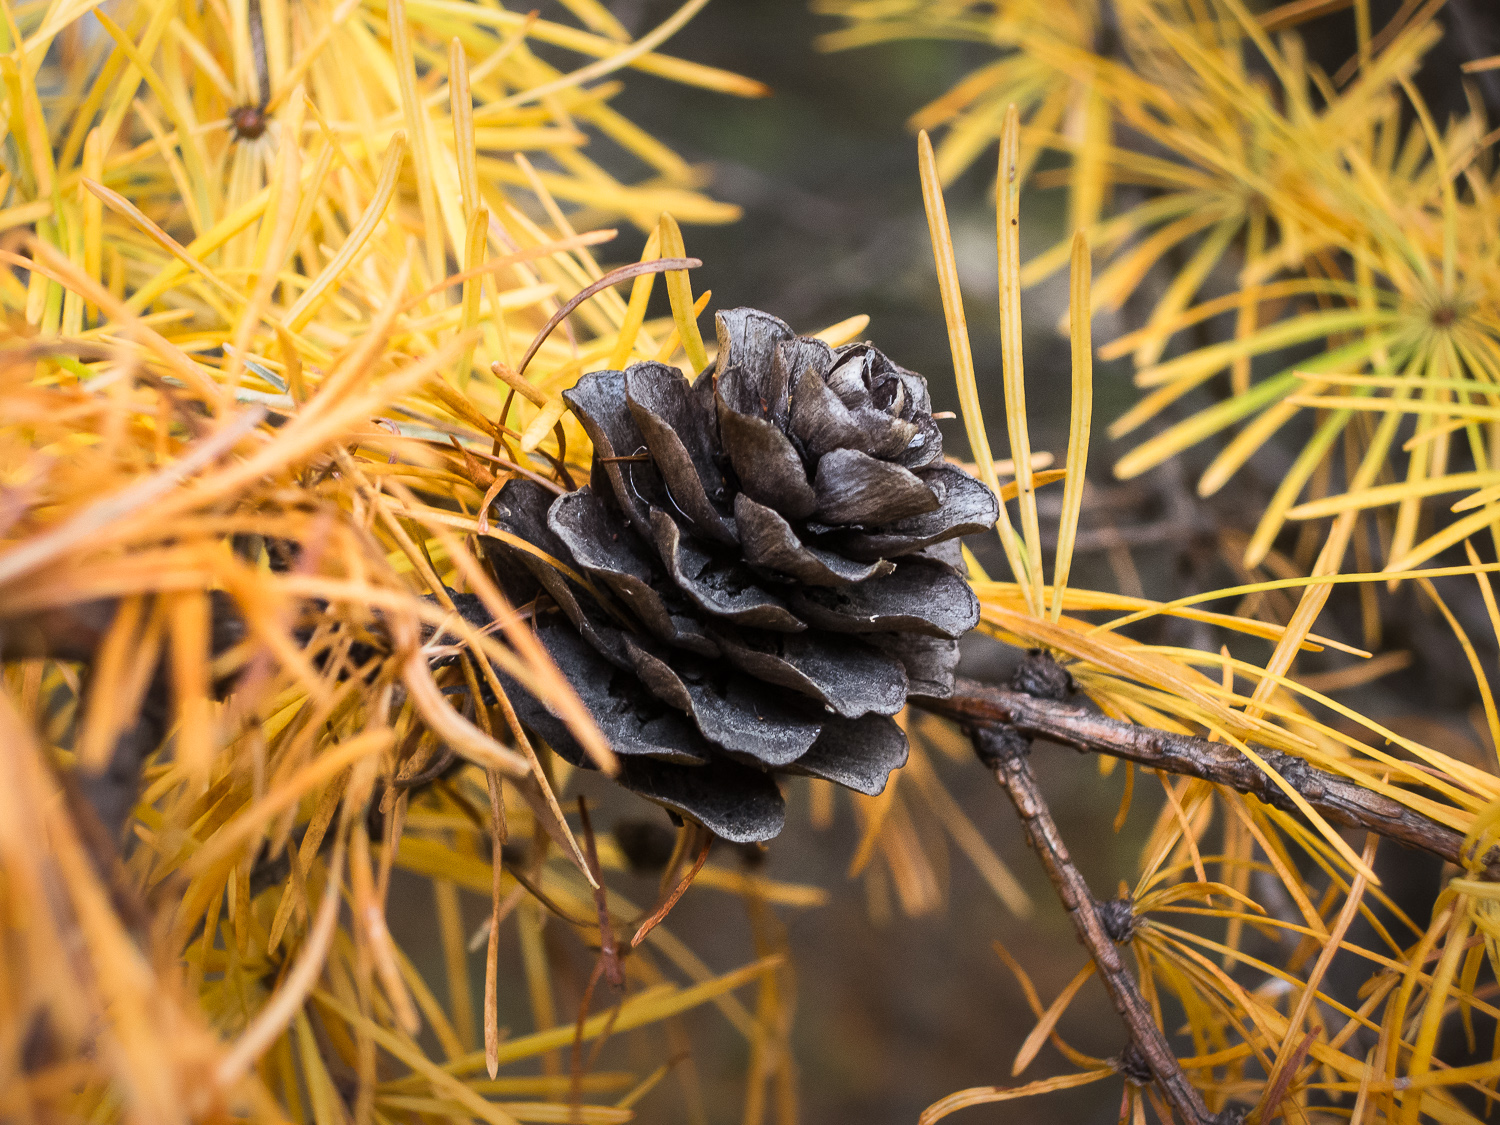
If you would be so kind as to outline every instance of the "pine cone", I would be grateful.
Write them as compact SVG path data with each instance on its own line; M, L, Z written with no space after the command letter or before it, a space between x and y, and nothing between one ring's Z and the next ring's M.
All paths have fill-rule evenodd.
M873 796L907 756L906 738L892 718L910 695L949 695L960 636L978 622L978 603L962 574L957 537L990 527L998 517L997 500L983 484L944 461L925 380L864 343L833 349L756 310L719 313L717 363L691 384L676 368L653 362L585 376L564 396L594 442L591 485L557 496L532 480L512 479L498 495L491 522L561 563L557 569L532 552L490 538L494 568L517 605L540 599L536 631L621 758L620 783L732 841L762 841L779 833L785 813L773 772L812 774ZM523 720L570 762L588 764L565 725L519 690L511 696Z

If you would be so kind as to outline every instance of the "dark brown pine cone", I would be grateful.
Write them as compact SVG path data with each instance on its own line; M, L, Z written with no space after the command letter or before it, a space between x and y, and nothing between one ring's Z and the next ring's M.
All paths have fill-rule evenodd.
M779 833L785 813L773 772L807 773L874 795L907 756L906 738L892 718L910 695L944 696L951 691L959 637L978 622L978 604L962 573L957 537L990 527L998 517L997 500L985 486L944 461L925 380L864 343L833 349L762 312L742 308L717 314L719 350L716 364L691 384L674 367L652 362L586 376L564 396L594 443L591 485L559 496L528 480L512 479L498 495L491 523L537 547L573 573L554 568L531 552L490 539L494 568L517 605L541 596L536 631L621 758L620 783L734 842L763 841ZM569 761L588 764L564 724L519 689L512 698L523 721Z

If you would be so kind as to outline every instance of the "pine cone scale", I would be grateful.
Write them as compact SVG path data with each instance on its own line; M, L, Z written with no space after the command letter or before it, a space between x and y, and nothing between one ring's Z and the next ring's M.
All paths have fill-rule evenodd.
M735 514L746 559L752 566L812 586L841 586L864 581L891 571L894 565L883 559L863 565L804 543L797 535L795 529L781 514L741 493L735 499Z
M615 752L625 756L637 755L680 764L703 765L716 758L712 747L682 714L652 694L636 675L610 663L572 627L555 619L544 622L537 631L550 654L592 715Z
M886 654L901 663L907 674L909 694L937 698L946 698L952 694L955 671L958 659L958 641L915 633L868 634L864 639Z
M998 502L986 486L957 468L944 466L924 471L926 484L940 491L944 501L938 510L894 522L881 528L855 531L834 530L829 536L831 548L852 559L861 560L900 557L955 538L979 532L993 526L999 515Z
M629 527L609 513L600 498L584 489L558 497L546 514L546 525L581 570L600 581L631 610L652 635L671 642L679 631L662 593L651 585L655 574L642 545ZM709 655L717 654L717 649L710 644L707 650Z
M583 379L561 395L582 425L595 449L591 486L596 494L600 494L601 477L607 482L616 502L638 530L649 538L649 513L652 507L666 507L669 502L661 476L653 463L621 460L648 452L645 439L630 412L626 401L624 372L600 372Z
M806 624L796 618L780 599L756 585L754 576L742 562L719 559L700 549L670 516L658 509L651 512L651 523L657 548L673 581L704 613L741 625L787 633L805 630Z
M872 420L856 418L827 384L819 371L812 366L803 371L796 384L795 403L790 417L792 431L811 456L820 458L840 449L886 446L884 428Z
M810 626L844 633L911 632L952 639L959 638L979 623L979 603L966 581L944 565L914 559L897 565L890 575L843 588L798 590L792 597L791 606Z
M849 638L832 635L810 640L804 636L743 631L737 634L716 633L715 638L729 661L753 677L808 695L849 719L868 713L894 715L904 706L908 683L902 662Z
M883 790L890 772L904 764L907 756L906 737L894 720L881 716L867 715L858 719L829 722L812 748L794 763L795 772L827 780L870 796L879 795Z
M720 837L733 843L759 843L777 836L785 823L785 809L782 795L770 773L721 757L705 766L685 769L649 759L624 760L618 781L627 788L679 814L694 819Z
M771 422L763 418L734 411L721 397L719 403L719 422L721 439L731 464L740 482L741 493L781 513L789 519L804 519L813 514L817 505L817 497L808 479L803 461L786 435Z
M786 765L807 751L819 736L823 724L821 710L812 700L790 695L738 673L716 668L704 673L702 660L687 661L671 653L652 652L627 638L621 643L637 676L654 696L687 714L708 741L735 754L772 767Z
M677 369L658 364L639 364L625 374L626 403L675 507L686 517L695 533L714 543L731 544L738 542L734 521L716 507L716 500L727 493L722 476L713 465L710 452L716 436L708 433L708 420L702 417L691 395L690 385Z
M941 502L935 491L909 470L854 449L837 449L822 457L819 462L814 487L817 503L815 514L821 522L842 525L894 522L934 511Z
M789 341L801 339L780 319L759 310L740 308L716 313L715 322L718 350L716 364L721 391L731 364L739 365L746 378L755 377L754 390L757 396L766 391L773 392L767 403L768 408L778 405L774 385L766 385L767 378L777 378L776 357L781 346ZM784 401L788 384L783 374L780 400ZM749 412L749 407L737 405L737 409ZM820 340L811 342L821 346Z

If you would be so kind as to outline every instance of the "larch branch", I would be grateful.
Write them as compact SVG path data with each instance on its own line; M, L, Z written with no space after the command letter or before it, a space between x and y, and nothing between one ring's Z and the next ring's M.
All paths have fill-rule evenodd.
M959 679L950 699L922 699L921 706L971 729L1010 728L1030 738L1040 738L1084 751L1102 753L1177 775L1200 779L1251 795L1277 808L1296 810L1286 794L1249 759L1230 745L1111 719L1072 703ZM1370 831L1409 847L1424 850L1462 867L1467 861L1462 834L1347 777L1317 768L1299 757L1258 747L1258 753L1316 810L1333 824ZM1500 855L1486 856L1482 876L1500 882Z

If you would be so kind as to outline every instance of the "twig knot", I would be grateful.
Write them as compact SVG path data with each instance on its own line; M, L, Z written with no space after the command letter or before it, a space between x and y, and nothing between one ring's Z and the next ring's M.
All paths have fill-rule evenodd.
M1011 677L1012 690L1035 697L1057 701L1066 700L1077 687L1073 677L1050 653L1040 649L1031 649Z
M1130 941L1135 931L1137 922L1132 900L1128 896L1104 902L1095 902L1095 911L1107 935L1117 945L1123 945Z
M1266 763L1274 770L1297 792L1312 800L1316 800L1322 796L1324 789L1319 771L1304 759L1277 751L1264 751ZM1299 810L1289 795L1268 776L1262 776L1257 797L1265 803L1282 811L1295 813Z
M1155 1076L1145 1055L1132 1040L1122 1051L1115 1062L1115 1069L1129 1081L1137 1085L1144 1085L1151 1082Z
M1006 724L992 723L972 729L971 739L977 755L983 765L990 769L1001 769L1029 755L1031 748L1031 740L1014 727Z

